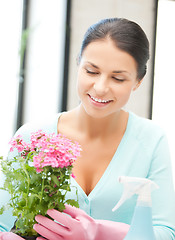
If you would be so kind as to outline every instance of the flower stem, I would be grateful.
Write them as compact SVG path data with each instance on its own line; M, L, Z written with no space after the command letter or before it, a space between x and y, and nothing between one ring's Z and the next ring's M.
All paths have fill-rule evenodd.
M24 162L22 165L22 168L25 174L26 174L27 180L27 191L26 204L26 208L28 205L28 199L29 191L30 183L30 179L27 171L26 170Z
M46 169L44 167L44 175L42 179L42 187L41 192L40 203L42 201L44 189L44 184L46 173ZM43 174L42 173L42 175L43 175Z

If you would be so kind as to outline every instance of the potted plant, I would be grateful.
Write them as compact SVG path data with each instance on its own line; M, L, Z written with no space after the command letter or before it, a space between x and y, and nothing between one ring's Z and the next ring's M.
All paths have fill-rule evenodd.
M17 149L17 155L13 157L9 157L5 161L1 156L1 168L6 178L2 189L9 192L10 196L10 201L0 209L0 215L8 208L13 208L13 215L17 218L14 229L13 231L23 237L28 236L28 238L34 236L38 236L32 226L36 223L35 218L36 214L46 215L47 210L54 208L60 211L63 211L65 207L65 203L78 207L78 201L71 199L66 200L66 194L70 189L70 178L72 174L73 163L80 154L81 149L79 144L77 142L73 142L61 134L47 134L40 130L31 134L30 143L25 142L19 135L10 141L11 146L10 151L14 153Z

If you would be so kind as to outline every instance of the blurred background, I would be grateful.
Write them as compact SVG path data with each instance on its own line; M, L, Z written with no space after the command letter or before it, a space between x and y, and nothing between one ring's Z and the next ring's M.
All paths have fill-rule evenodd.
M122 17L127 18L136 22L143 28L147 35L151 46L151 57L148 64L148 72L140 88L134 93L125 109L132 111L141 116L152 119L164 129L168 137L172 159L173 172L175 177L175 152L174 141L175 129L174 125L175 121L175 115L173 105L173 101L175 104L175 77L174 70L175 62L174 58L175 54L175 33L174 29L175 21L175 1L171 0L62 0L0 0L0 27L1 31L0 40L0 156L7 154L8 142L18 128L26 122L41 121L61 111L69 110L78 105L79 101L76 91L76 80L77 70L76 59L79 52L84 33L90 25L103 18L116 17Z

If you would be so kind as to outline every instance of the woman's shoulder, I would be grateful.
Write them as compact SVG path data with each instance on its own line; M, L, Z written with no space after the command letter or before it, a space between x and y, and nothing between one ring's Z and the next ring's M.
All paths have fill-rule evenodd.
M130 127L133 134L134 135L138 138L146 138L149 140L150 138L150 141L154 139L160 139L161 137L166 135L164 129L155 122L153 120L149 119L139 116L132 112L129 113L130 119Z
M52 116L45 118L42 119L42 121L38 121L28 122L24 124L16 131L15 136L21 135L20 136L26 141L28 141L31 134L31 133L35 132L39 130L41 130L48 133L57 133L57 123L59 118L61 114L62 113L57 113Z

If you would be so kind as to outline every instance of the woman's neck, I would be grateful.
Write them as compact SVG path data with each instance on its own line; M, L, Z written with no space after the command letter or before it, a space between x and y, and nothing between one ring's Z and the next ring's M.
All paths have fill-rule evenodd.
M75 109L75 111L76 127L89 138L102 138L107 137L115 132L115 134L118 130L120 132L122 131L124 133L126 129L128 118L128 113L122 110L121 110L106 117L102 118L94 118L88 115L82 106L81 105Z

